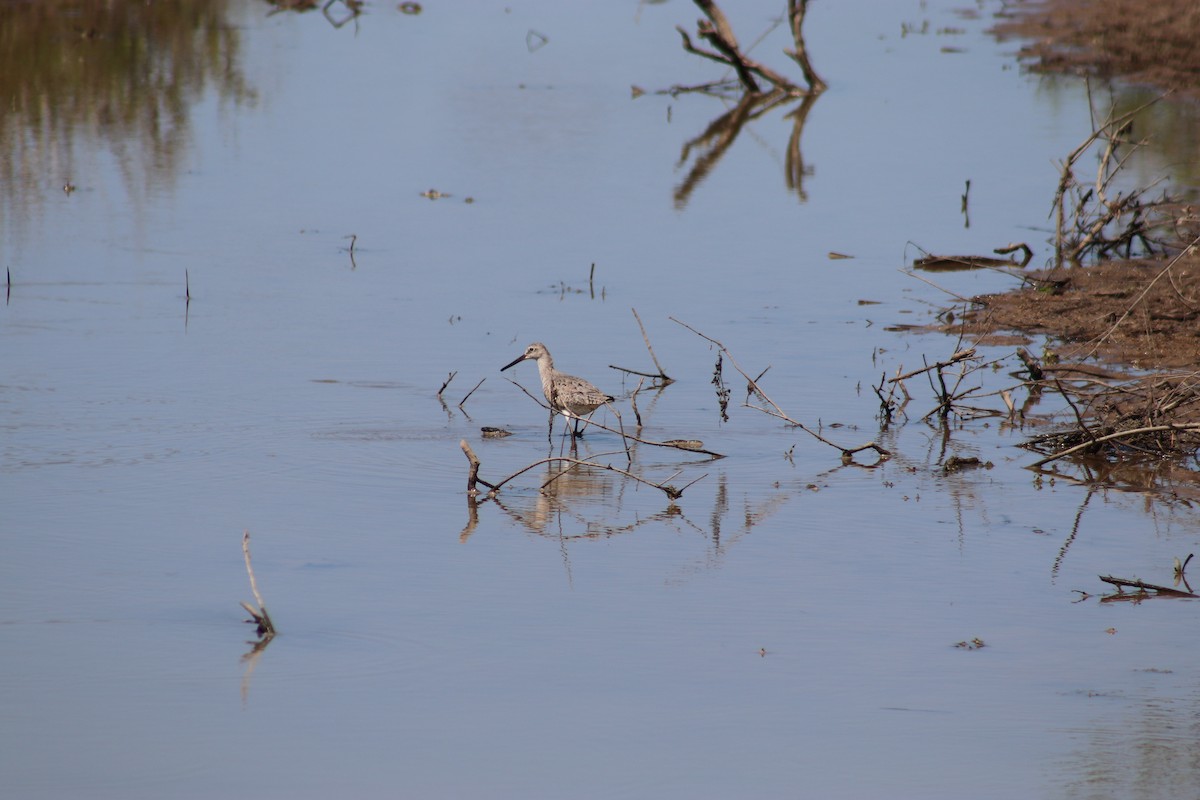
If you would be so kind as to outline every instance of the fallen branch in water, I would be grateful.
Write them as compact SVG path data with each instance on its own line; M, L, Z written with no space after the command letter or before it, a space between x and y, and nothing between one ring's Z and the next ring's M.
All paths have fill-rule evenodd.
M1159 596L1196 598L1200 596L1194 593L1148 583L1138 580L1123 579L1110 576L1098 576L1101 581L1117 586L1119 590L1126 587L1139 589L1143 592L1153 591Z
M267 611L265 604L257 586L255 575L252 568L249 546L250 535L247 529L243 535L242 547L246 566L253 595L257 603L257 608L242 600L241 605L253 618L246 621L257 623L257 634L265 639L271 639L276 633L276 629Z
M1169 431L1188 432L1195 432L1200 431L1200 423L1190 423L1181 425L1160 425L1135 428L1119 431L1103 436L1099 436L1048 456L1033 463L1031 467L1039 467L1050 462L1095 446L1104 442L1137 436L1143 434Z
M957 352L949 358L945 360L929 364L919 369L912 370L902 375L889 379L888 383L896 383L926 372L933 370L939 370L975 356L976 352L975 347Z
M891 452L874 442L870 442L853 448L847 448L830 441L802 423L792 418L762 390L761 386L741 367L725 345L672 316L668 318L716 346L728 361L748 382L749 394L757 395L771 407L767 408L746 402L742 405L778 418L803 431L819 441L840 451L844 462L849 464L856 453L869 449L875 451L880 457L880 462L891 458Z
M613 429L593 420L589 420L589 425L594 426L611 433L617 434L628 440L651 446L675 449L687 452L698 452L716 458L724 458L724 454L705 449L701 440L691 440L677 439L662 441L656 441L642 438L624 431Z

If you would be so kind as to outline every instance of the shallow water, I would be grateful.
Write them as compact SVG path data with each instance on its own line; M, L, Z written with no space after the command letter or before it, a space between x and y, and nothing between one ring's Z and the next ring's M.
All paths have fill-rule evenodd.
M808 22L810 53L830 87L810 108L800 139L807 172L798 191L784 177L792 121L777 110L751 123L691 193L682 147L729 107L711 97L630 93L713 80L718 67L680 52L675 24L691 24L697 10L682 2L581 9L541 2L473 11L429 5L416 17L382 4L338 30L317 13L268 15L267 4L212 3L202 36L177 19L164 52L190 64L169 102L146 86L128 102L154 123L117 125L98 106L62 104L54 129L21 115L7 116L0 250L13 282L0 316L0 483L4 556L0 561L0 785L7 797L324 796L657 797L1178 797L1195 784L1196 673L1189 601L1099 603L1101 573L1169 583L1172 559L1196 548L1194 514L1159 497L1034 476L1021 432L990 418L944 428L918 421L935 403L918 379L908 422L880 432L872 383L954 352L955 341L887 329L926 322L952 298L900 271L920 251L975 254L1023 237L1044 257L1055 166L1090 130L1083 87L1020 76L1011 50L985 36L992 4L964 16L953 3L814 4ZM533 365L497 372L533 340L547 341L560 366L613 392L627 427L633 383L608 365L652 371L633 307L674 385L638 400L648 439L699 438L724 460L638 446L634 465L648 479L689 486L678 503L609 471L569 475L539 493L552 468L539 466L475 509L466 495L465 437L493 482L559 450L541 410L504 377L537 391ZM716 352L671 317L721 341L788 413L845 446L877 440L896 456L876 469L841 465L837 452L743 404L744 382L725 362L731 420L721 423L711 382ZM251 530L257 578L282 634L254 656L238 601L251 599L239 544ZM1014 278L988 271L931 277L961 296L1014 286ZM123 62L113 54L97 78L111 95L80 82L78 97L124 98ZM731 18L745 42L769 25L782 4L759 4ZM579 451L625 469L619 436L593 431ZM978 456L992 468L942 474L948 456ZM779 30L754 52L783 68ZM986 379L988 388L1010 384L1011 359ZM506 427L513 437L482 439L482 425ZM970 179L969 226L959 199ZM549 41L530 53L531 29Z

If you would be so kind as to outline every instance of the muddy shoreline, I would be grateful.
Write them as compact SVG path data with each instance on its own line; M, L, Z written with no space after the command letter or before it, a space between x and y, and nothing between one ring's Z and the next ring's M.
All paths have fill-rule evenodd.
M1142 370L1200 368L1200 327L1196 323L1199 307L1200 254L1188 247L1200 231L1195 208L1179 204L1167 210L1174 240L1159 257L1130 259L1102 258L1087 264L1033 272L1018 290L977 298L979 306L954 327L986 340L1002 330L1019 331L1030 337L1054 337L1061 346L1054 355L1066 359L1096 358ZM1039 72L1091 76L1151 87L1176 95L1165 103L1200 99L1200 5L1187 0L1050 0L1007 5L993 31L1002 40L1025 40L1018 54L1025 68Z
M1155 462L1193 456L1200 447L1200 392L1193 388L1200 359L1200 210L1180 203L1136 203L1119 209L1098 182L1094 190L1071 178L1059 184L1068 219L1081 201L1092 206L1055 230L1053 268L1020 272L1021 286L1011 291L975 297L967 308L948 309L937 329L985 345L1018 346L1031 394L1047 391L1060 394L1072 410L1039 421L1062 423L1054 432L1033 437L1026 446L1046 454L1071 452L1111 463L1148 458ZM1017 54L1026 70L1103 79L1118 85L1147 87L1167 95L1161 102L1200 102L1200 5L1187 0L1049 0L1006 5L993 32L1001 41L1024 41ZM1118 257L1138 239L1143 212L1157 216L1154 244L1140 257ZM1099 227L1129 240L1075 252L1086 257L1062 257ZM1119 120L1105 134L1111 152L1130 143L1132 136ZM1099 225L1105 215L1117 222ZM1179 192L1197 187L1177 186Z
M1170 91L1200 101L1200 25L1200 5L1190 0L1042 0L1041 2L1011 2L997 15L999 20L992 32L1002 41L1023 41L1018 54L1025 67L1038 72L1091 76Z

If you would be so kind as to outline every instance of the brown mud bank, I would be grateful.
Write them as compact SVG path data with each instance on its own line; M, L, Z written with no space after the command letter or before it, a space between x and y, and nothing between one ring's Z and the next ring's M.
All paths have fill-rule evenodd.
M1018 355L1031 396L1061 395L1060 412L1025 421L1058 423L1051 432L1034 436L1026 446L1045 455L1037 467L1067 456L1086 459L1090 475L1100 463L1195 459L1200 448L1200 211L1189 205L1111 193L1109 180L1130 147L1137 147L1130 120L1109 119L1066 161L1055 204L1058 209L1054 267L1024 275L1020 289L973 298L970 306L938 328L986 344L1021 344ZM1200 5L1193 0L1048 0L1007 4L993 33L1002 39L1027 41L1018 52L1025 67L1033 71L1083 76L1148 87L1171 95L1170 102L1200 101ZM1092 186L1075 181L1074 162L1088 149L1100 159L1102 176ZM1130 257L1134 242L1149 230L1144 220L1157 217L1151 242ZM1185 484L1195 484L1195 463L1188 463ZM1149 476L1143 476L1119 483L1144 483Z
M993 32L1002 40L1026 39L1018 55L1034 71L1110 78L1170 91L1200 99L1200 6L1195 0L1047 0L1007 4Z
M1106 261L1087 267L1068 267L1028 273L1023 288L1008 292L974 297L959 317L947 313L938 330L985 345L1016 347L1014 376L1022 379L1028 400L1018 405L1005 392L1010 422L1028 433L1023 446L1041 455L1030 466L1056 476L1062 459L1069 459L1082 469L1082 482L1164 494L1184 502L1200 502L1200 255L1190 251L1164 261L1147 259Z

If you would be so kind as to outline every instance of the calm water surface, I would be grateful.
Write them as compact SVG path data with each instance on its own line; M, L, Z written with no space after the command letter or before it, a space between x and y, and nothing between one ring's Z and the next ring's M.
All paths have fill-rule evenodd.
M908 422L880 432L873 382L954 352L955 341L886 330L929 321L952 297L900 271L920 250L975 254L1023 238L1044 258L1054 165L1090 132L1084 88L1020 76L1011 51L985 35L996 3L814 3L808 23L810 53L831 88L810 107L798 136L806 170L789 187L786 155L796 122L781 108L749 123L701 181L690 176L705 148L684 149L731 105L711 97L653 92L715 79L719 67L681 53L674 25L691 25L698 11L684 2L587 8L536 2L466 9L431 3L415 17L382 3L338 30L321 17L230 0L151 20L158 47L129 56L118 26L79 38L76 23L10 18L35 77L7 83L0 221L0 252L13 284L0 314L0 710L0 789L12 798L291 797L1186 797L1195 787L1199 700L1191 602L1099 603L1101 573L1169 583L1172 559L1198 547L1192 510L1118 487L1092 492L1070 477L1036 479L1017 431L992 418L944 428L918 421L935 403L917 379ZM459 440L469 439L493 482L551 453L543 413L505 375L537 392L533 365L497 372L532 340L546 341L562 369L587 376L615 395L627 426L634 383L608 365L653 371L631 309L636 307L673 386L637 401L649 439L700 438L724 460L640 447L634 465L648 479L691 485L677 504L610 471L568 476L542 495L543 465L473 510ZM788 413L847 446L877 439L897 456L876 469L840 465L837 451L742 405L744 381L725 363L731 419L721 423L711 382L716 352L671 316L723 342ZM254 658L238 601L250 599L239 540L250 529L259 583L282 633ZM962 296L1011 287L1013 278L990 272L933 276L938 285ZM730 15L743 42L770 28L783 3L754 3ZM596 432L579 452L625 468L618 436ZM786 34L776 27L754 53L783 70ZM949 456L979 456L992 468L943 475ZM985 377L987 389L1010 385L1011 358ZM1168 151L1137 165L1147 173L1179 161ZM506 440L481 439L483 424L513 430ZM959 199L970 179L969 220Z

